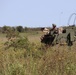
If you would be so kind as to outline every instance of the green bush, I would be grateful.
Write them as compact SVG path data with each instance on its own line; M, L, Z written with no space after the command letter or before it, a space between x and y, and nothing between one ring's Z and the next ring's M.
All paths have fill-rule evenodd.
M29 44L30 44L27 38L28 37L20 37L15 39L14 39L6 42L5 44L7 49L12 47L13 48L15 49L13 50L20 49L24 49L28 50L29 48Z
M5 49L12 48L14 48L14 50L19 49L27 49L28 51L29 45L30 44L27 37L22 37L20 36L18 31L12 29L8 29L6 33L6 35L7 41L3 44L6 46Z

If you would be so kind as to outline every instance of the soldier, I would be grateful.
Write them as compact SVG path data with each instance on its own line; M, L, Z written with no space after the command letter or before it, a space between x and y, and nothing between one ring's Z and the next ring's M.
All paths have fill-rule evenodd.
M53 26L52 30L56 30L56 25L54 24L52 24L52 28Z
M57 40L58 28L57 29L55 24L52 24L52 28L49 33L49 35L51 35L53 39L51 40L53 41L52 44L56 44L57 42Z
M57 34L58 33L58 29L57 29L55 24L52 24L52 28L49 33L50 35Z

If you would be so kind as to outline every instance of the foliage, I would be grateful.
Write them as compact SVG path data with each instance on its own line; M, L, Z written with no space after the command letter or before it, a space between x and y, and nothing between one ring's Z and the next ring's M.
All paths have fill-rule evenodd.
M16 28L18 32L23 32L24 30L22 26L17 26Z
M39 48L42 46L36 45L33 43L32 42L30 49L29 53L28 51L24 49L20 50L22 49L18 49L15 51L12 49L8 49L8 51L6 50L0 51L0 74L3 75L75 75L76 73L76 58L75 58L76 56L75 51L76 49L73 45L72 49L69 50L69 49L66 45L64 50L64 47L57 47L59 46L55 47L49 48L44 52L44 50L42 49L45 49L43 45L43 47L44 48Z
M23 48L21 49L25 48L28 49L29 43L28 39L26 38L28 37L20 37L18 32L11 29L9 29L8 31L7 29L6 35L7 41L5 43L6 48L5 46L6 49L13 47L14 49L18 48L16 49Z
M23 29L26 31L28 31L28 28L26 27Z
M11 30L11 27L10 26L6 26L6 25L2 27L2 32L5 33L9 30Z
M15 49L13 50L20 49L29 49L29 42L27 38L28 37L17 37L19 38L12 39L6 42L5 45L6 45L5 49L11 48L11 47Z
M11 26L4 25L3 27L0 27L0 32L5 33L7 32L7 30L11 29L15 30L19 32L25 32L36 31L40 31L41 29L41 27L33 28L28 27L24 27L20 25L15 27L11 27Z
M15 38L19 37L19 33L17 31L10 29L8 30L7 30L6 34L6 38L9 40L11 40Z
M29 33L30 37L30 38L33 42L33 43L30 43L27 37L23 37L21 34L22 37L20 37L19 33L17 37L15 36L14 38L13 36L8 40L7 40L8 44L7 45L2 45L4 44L0 43L0 75L75 75L76 73L76 43L71 47L65 46L61 46L57 45L53 47L48 47L47 45L47 47L43 44L39 43L41 42L37 42L38 40L38 38L36 40L34 36L38 37L38 35L37 34L35 35L30 35ZM16 32L12 31L10 33L10 31L8 32L9 34L12 33L11 35L17 32L15 31ZM4 47L6 46L7 48L7 49L6 51ZM34 38L34 41L33 40L32 38ZM34 43L35 41L37 43ZM8 39L9 37L6 38Z

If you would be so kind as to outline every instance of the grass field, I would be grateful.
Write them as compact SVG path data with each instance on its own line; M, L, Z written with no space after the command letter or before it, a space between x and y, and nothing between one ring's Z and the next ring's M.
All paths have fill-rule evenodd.
M19 48L15 50L13 48L9 48L6 50L5 51L5 46L4 44L7 40L5 36L5 34L0 34L0 75L76 75L76 43L73 43L75 44L71 47L65 46L61 46L57 45L52 47L46 48L45 45L41 44L40 42L40 38L42 34L41 32L31 32L29 33L20 33L20 36L27 36L29 41L30 41L28 48L27 47L22 49L23 48Z

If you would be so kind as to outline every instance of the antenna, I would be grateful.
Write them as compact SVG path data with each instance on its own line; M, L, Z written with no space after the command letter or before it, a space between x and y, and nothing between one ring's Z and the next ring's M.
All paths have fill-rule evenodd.
M69 18L68 23L69 27L71 25L69 24L71 19L74 14L75 16L74 20L73 25L75 25L76 17L76 13L72 13Z

